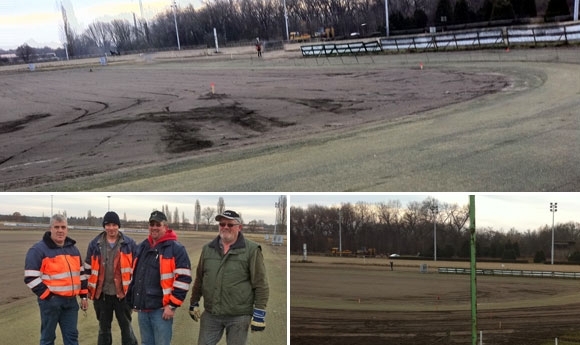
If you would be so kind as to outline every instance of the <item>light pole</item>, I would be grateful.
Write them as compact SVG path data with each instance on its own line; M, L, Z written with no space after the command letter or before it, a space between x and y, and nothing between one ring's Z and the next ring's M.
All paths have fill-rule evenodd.
M279 215L278 210L280 206L278 202L275 202L275 210L276 208L275 219L274 236L276 235L277 230L277 226L279 218Z
M288 21L288 17L286 4L286 0L283 1L284 11L285 22L286 34L286 41L289 41L289 36Z
M180 42L177 23L176 17L177 5L175 0L173 2L172 8L173 8L174 23L175 25L176 36L178 49L179 51L180 49Z
M550 211L552 214L552 237L551 256L551 263L553 266L554 262L554 213L557 212L557 202L550 202Z
M110 211L110 200L111 196L107 196L108 200L108 207L107 211Z
M342 212L339 208L339 256L342 256L342 245L341 232L342 216Z
M385 0L385 4L386 22L386 37L389 37L389 17L388 4L388 0Z
M54 215L53 210L53 195L51 195L51 212L50 217L52 217Z
M436 226L436 216L438 212L438 206L434 204L429 207L433 215L434 235L434 261L437 261L437 245Z

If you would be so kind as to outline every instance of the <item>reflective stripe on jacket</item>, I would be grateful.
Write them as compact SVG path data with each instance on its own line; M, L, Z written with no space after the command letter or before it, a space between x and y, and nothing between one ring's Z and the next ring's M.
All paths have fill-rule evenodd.
M153 248L146 238L138 247L134 261L133 278L127 295L128 301L134 309L143 310L148 310L160 308L170 304L176 306L181 306L189 290L192 279L191 274L191 264L185 248L178 242L172 239L157 243Z
M89 244L84 266L85 273L88 277L88 290L90 299L98 299L102 291L105 274L104 275L105 265L102 261L103 259L102 251L107 249L102 246L107 245L106 232L103 232L92 240ZM120 232L119 247L119 251L115 253L114 262L114 269L115 275L114 279L117 295L120 299L126 295L132 276L133 258L136 248L136 244L134 240Z
M67 297L73 297L79 295L83 296L87 294L87 279L82 270L82 261L79 250L74 244L77 242L67 237L63 246L59 247L52 241L49 230L44 235L42 240L28 250L25 261L24 281L33 292L42 299L46 299L51 293L54 294Z

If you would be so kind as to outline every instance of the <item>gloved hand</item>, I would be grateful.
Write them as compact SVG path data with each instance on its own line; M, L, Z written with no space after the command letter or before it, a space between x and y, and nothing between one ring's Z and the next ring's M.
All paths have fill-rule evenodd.
M251 330L252 332L259 331L264 331L266 325L265 322L266 311L261 309L255 308L254 307L253 315L251 323Z
M199 302L195 302L195 303L190 305L189 310L190 317L195 321L197 322L199 321L201 316L201 312L199 306Z

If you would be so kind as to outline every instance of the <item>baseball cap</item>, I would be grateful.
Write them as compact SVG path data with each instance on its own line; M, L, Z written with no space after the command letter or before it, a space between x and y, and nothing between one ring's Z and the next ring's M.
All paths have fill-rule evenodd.
M227 210L220 214L215 217L216 222L223 218L229 219L231 220L235 220L239 223L241 224L242 223L240 215L236 212L231 210Z
M149 221L153 221L152 220L159 222L167 221L167 218L163 212L157 211L153 211L150 216Z

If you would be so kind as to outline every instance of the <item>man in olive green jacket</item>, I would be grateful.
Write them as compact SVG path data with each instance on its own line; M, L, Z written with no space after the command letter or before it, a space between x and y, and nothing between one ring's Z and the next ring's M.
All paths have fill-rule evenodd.
M260 245L252 241L245 239L242 233L242 220L238 213L230 210L226 210L214 219L219 222L219 235L203 247L198 264L190 302L190 316L196 322L200 319L200 329L198 341L198 345L214 345L219 342L225 329L227 345L246 345L249 330L256 331L264 331L265 324L266 307L269 295L269 289L263 257ZM199 303L202 296L204 300L204 313L200 312Z

